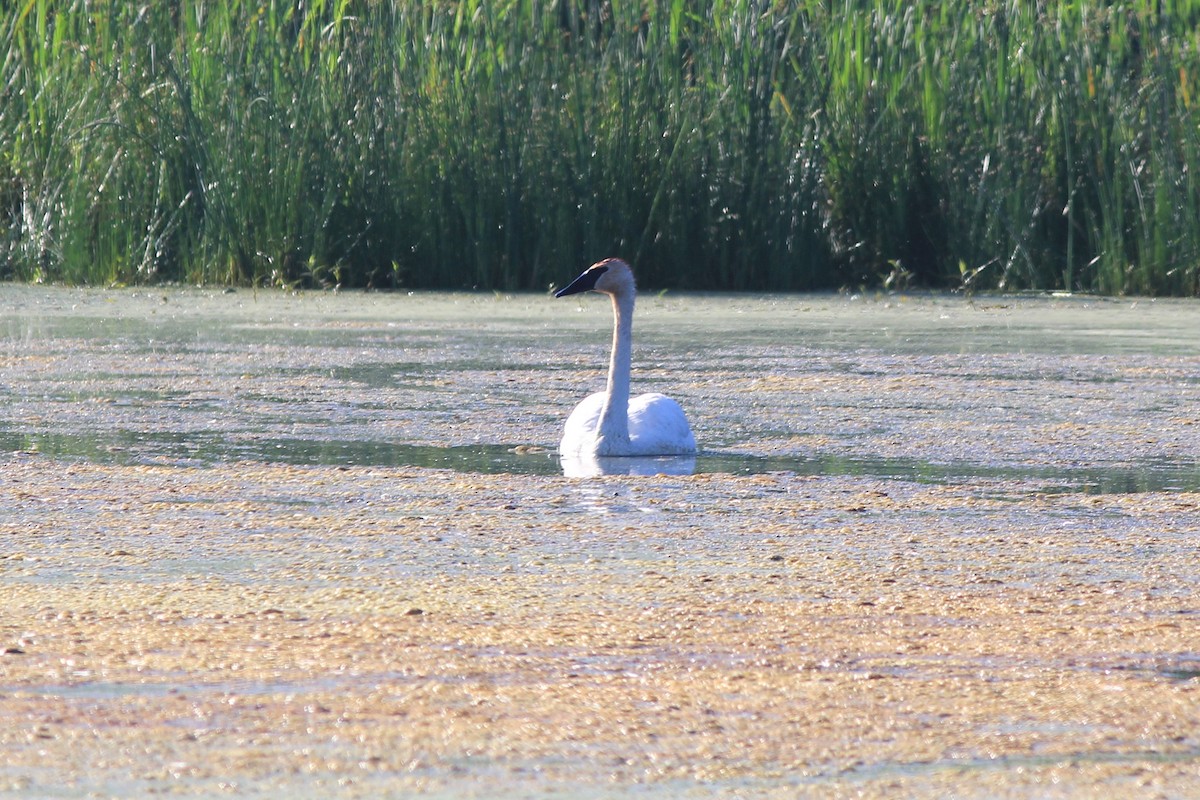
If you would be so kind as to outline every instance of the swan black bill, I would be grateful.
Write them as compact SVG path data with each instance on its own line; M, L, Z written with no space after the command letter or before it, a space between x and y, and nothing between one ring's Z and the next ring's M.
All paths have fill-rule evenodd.
M608 266L596 266L588 269L578 276L572 283L555 293L555 297L559 298L570 295L592 290L600 277L608 270Z

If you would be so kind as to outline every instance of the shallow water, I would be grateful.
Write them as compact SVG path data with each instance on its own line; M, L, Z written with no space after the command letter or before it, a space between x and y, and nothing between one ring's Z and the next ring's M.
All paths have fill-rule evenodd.
M1200 531L1200 348L1197 303L1051 298L685 296L644 297L635 326L635 390L666 391L684 404L702 450L696 458L602 463L617 476L565 479L554 447L567 412L604 380L610 313L600 298L557 301L539 296L92 291L0 286L0 606L0 712L19 722L0 731L0 795L577 797L1008 796L1105 796L1143 792L1188 797L1198 785L1196 532Z
M0 451L37 453L62 459L121 465L152 464L214 466L245 461L314 466L424 467L482 474L559 475L565 468L554 449L487 445L428 446L367 441L324 441L256 438L236 441L205 433L186 435L123 432L115 435L0 434ZM1172 491L1200 492L1200 465L1190 460L1158 460L1142 464L1052 467L924 462L901 458L858 458L842 456L760 455L706 451L694 457L610 458L596 464L596 474L653 476L716 473L739 475L782 473L813 476L859 476L951 485L978 480L1016 480L1028 482L1034 492L1080 492L1094 494Z
M111 463L230 463L247 460L283 463L438 467L462 471L546 475L562 469L553 454L562 419L578 399L603 382L609 313L600 299L557 301L542 296L230 293L168 290L111 292L0 286L0 364L0 451L34 450L57 457ZM1195 334L1196 306L1185 302L1047 298L731 296L666 297L644 299L638 311L634 389L666 390L685 403L703 450L697 459L605 460L596 471L643 474L692 472L838 474L953 482L972 478L1019 477L1052 491L1190 490L1200 484L1198 417L1200 337Z

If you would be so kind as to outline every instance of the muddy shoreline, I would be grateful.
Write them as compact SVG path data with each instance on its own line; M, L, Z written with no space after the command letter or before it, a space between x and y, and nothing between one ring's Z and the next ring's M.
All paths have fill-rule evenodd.
M697 475L569 477L521 468L554 442L562 417L601 375L607 310L597 304L471 295L228 295L190 290L108 292L2 287L0 454L0 715L0 793L13 796L582 797L1096 796L1185 797L1200 794L1200 496L1193 478L1200 445L1200 344L1193 335L1196 304L1039 298L647 297L638 310L635 381L649 389L669 388L687 407L702 446L730 457ZM519 449L511 462L428 466L400 447ZM793 459L813 468L739 471L737 457ZM305 442L317 456L281 455Z

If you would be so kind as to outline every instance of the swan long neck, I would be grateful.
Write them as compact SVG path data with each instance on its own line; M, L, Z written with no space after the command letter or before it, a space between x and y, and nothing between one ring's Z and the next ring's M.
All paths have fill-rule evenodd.
M607 386L607 399L600 418L599 436L611 445L615 443L625 443L629 442L628 412L630 393L632 342L632 323L635 299L632 291L612 295L614 318L613 344Z

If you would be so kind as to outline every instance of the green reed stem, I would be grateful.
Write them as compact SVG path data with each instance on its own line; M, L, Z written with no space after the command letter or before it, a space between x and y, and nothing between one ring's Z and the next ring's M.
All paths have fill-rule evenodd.
M635 259L643 285L701 289L803 289L908 285L1194 295L1200 292L1200 125L1200 58L1194 45L1200 0L1111 4L876 0L725 0L715 3L509 0L501 3L340 0L143 4L73 0L21 0L0 31L0 277L90 283L176 281L283 285L421 286L539 289L608 254Z

